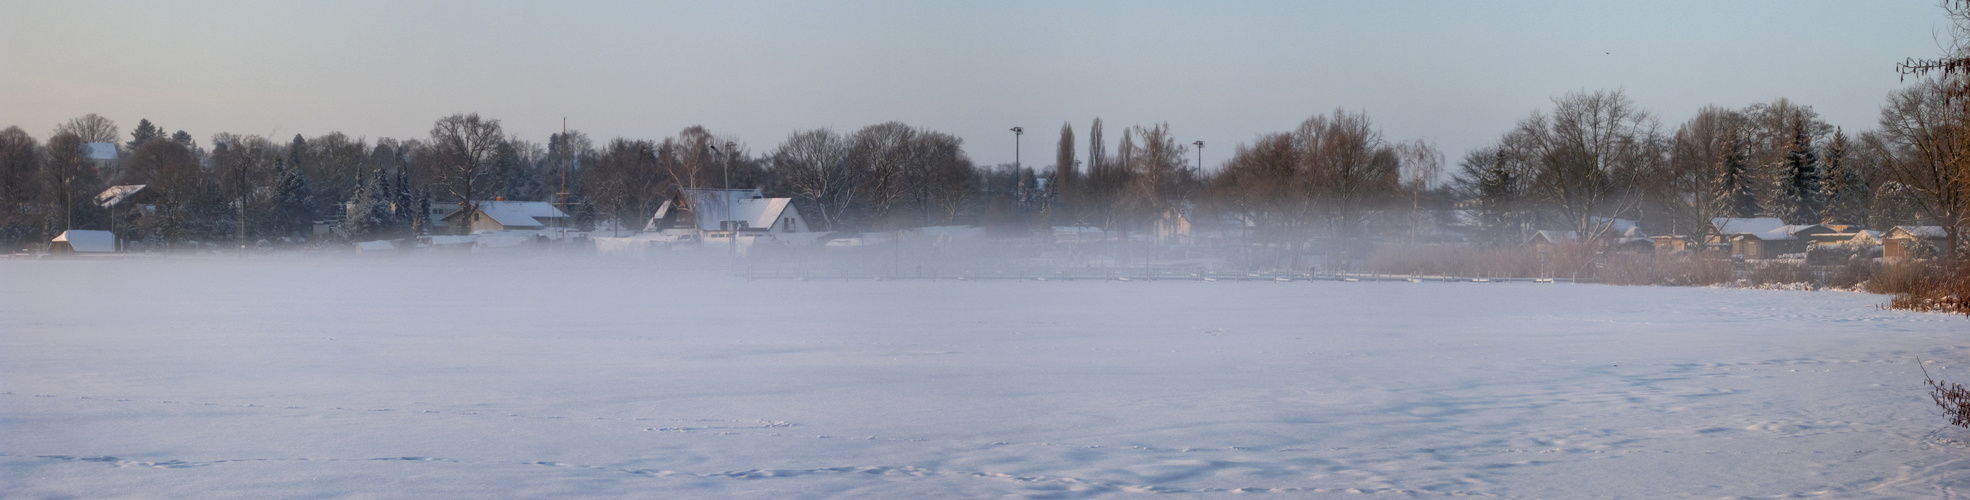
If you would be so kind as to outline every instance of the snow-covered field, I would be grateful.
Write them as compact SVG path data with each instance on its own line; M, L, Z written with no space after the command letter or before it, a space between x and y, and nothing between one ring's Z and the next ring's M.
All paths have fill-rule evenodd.
M1947 496L1970 488L1970 432L1949 428L1926 396L1914 357L1945 379L1970 379L1970 323L1959 317L1880 310L1887 298L1865 294L1517 283L750 281L629 261L516 259L185 259L0 261L0 490L7 497L881 497L888 498L1137 496L1157 492L1213 497L1260 491L1279 497L1447 496L1590 497Z

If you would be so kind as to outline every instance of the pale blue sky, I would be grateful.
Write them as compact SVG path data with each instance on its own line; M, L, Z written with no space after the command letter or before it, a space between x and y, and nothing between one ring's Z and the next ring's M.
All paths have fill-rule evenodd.
M215 132L316 136L333 130L365 137L424 137L435 118L465 110L500 119L509 131L539 143L565 118L601 142L613 137L658 138L695 123L742 138L755 152L770 149L794 130L826 126L845 132L890 119L957 134L981 165L1013 160L1012 126L1026 127L1022 156L1028 166L1050 165L1060 124L1071 121L1083 145L1089 120L1104 117L1111 144L1125 125L1167 122L1183 143L1204 139L1206 164L1216 166L1238 144L1338 107L1367 112L1392 140L1429 138L1452 160L1495 139L1516 121L1570 90L1622 89L1671 129L1705 103L1736 107L1784 96L1816 108L1828 121L1851 130L1872 128L1885 94L1902 86L1893 65L1906 57L1934 57L1949 34L1941 11L1933 1L1593 2L831 2L389 2L125 2L0 0L0 126L18 125L42 139L61 121L93 111L116 120L126 132L142 117L206 141Z

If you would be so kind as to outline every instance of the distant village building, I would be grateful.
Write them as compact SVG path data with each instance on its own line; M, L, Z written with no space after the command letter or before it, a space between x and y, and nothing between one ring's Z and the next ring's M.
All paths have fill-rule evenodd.
M1054 242L1060 244L1076 244L1097 242L1106 240L1110 238L1100 227L1081 225L1077 226L1053 226L1051 230Z
M111 253L116 251L114 239L110 231L94 230L66 230L51 241L48 252L54 254L78 254Z
M108 208L122 205L126 202L137 202L146 201L152 197L144 184L124 185L113 186L104 190L93 198L94 202L99 206Z
M147 185L142 184L113 186L104 190L92 199L96 204L109 210L113 251L122 251L122 245L115 236L119 219L118 213L120 208L133 205L142 211L147 212L154 210L154 206L145 203L154 201L157 196L156 191L147 189Z
M115 173L120 172L119 153L117 144L110 142L90 142L83 145L83 157L93 162L98 169L104 173L106 178L115 178Z
M1890 259L1905 259L1932 256L1947 246L1947 234L1941 226L1896 226L1882 236L1883 258Z
M1656 253L1666 253L1689 250L1690 248L1688 237L1683 235L1670 235L1666 236L1655 236L1649 237Z
M1152 227L1155 239L1158 244L1173 245L1188 245L1193 243L1192 237L1193 227L1191 216L1195 206L1188 202L1179 202L1164 210L1154 222Z
M1854 236L1845 243L1850 246L1861 247L1863 248L1867 247L1882 246L1884 233L1880 231L1868 230L1859 230L1854 233Z
M1879 232L1866 230L1854 225L1834 224L1821 224L1831 232L1813 234L1806 236L1813 246L1866 246L1879 244Z
M760 189L749 189L681 189L677 195L660 206L643 229L647 232L663 232L673 234L694 233L700 237L716 236L721 238L736 234L740 236L803 233L812 232L809 226L790 198L767 198Z
M569 221L567 215L549 202L486 200L473 203L470 209L461 209L445 216L442 220L452 227L467 227L466 232L528 230L538 230L561 226Z
M1595 217L1590 220L1599 228L1599 236L1595 237L1592 242L1597 250L1606 251L1651 252L1657 248L1657 242L1641 230L1637 222L1629 219ZM1535 232L1527 239L1527 243L1540 253L1546 253L1561 245L1576 242L1582 239L1577 231L1541 230Z
M1712 237L1712 243L1730 248L1732 254L1751 259L1771 259L1780 255L1806 252L1813 235L1838 232L1833 229L1820 224L1802 225L1789 225L1777 218L1714 218L1713 223L1717 229L1717 235Z
M447 223L444 221L445 217L456 211L455 207L457 203L439 203L435 202L430 204L423 216L426 217L428 227L433 229L447 227Z
M1540 230L1534 232L1527 242L1537 251L1543 253L1551 250L1559 245L1575 242L1579 240L1577 231Z

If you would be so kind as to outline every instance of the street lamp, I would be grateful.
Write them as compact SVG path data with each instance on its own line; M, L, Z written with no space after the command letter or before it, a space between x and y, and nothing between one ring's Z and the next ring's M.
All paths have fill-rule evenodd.
M1015 135L1015 173L1020 168L1019 139L1022 134L1023 136L1023 127L1014 127L1010 129Z
M724 161L724 177L725 189L723 194L725 209L725 219L734 219L732 207L732 194L730 188L730 160L735 148L735 143L728 141L725 145L725 150L722 154ZM728 244L731 254L736 256L736 240L738 225L736 220L728 220L723 223L728 226Z
M1201 171L1203 166L1202 159L1202 150L1206 144L1200 140L1193 143L1197 149L1198 160L1196 167Z

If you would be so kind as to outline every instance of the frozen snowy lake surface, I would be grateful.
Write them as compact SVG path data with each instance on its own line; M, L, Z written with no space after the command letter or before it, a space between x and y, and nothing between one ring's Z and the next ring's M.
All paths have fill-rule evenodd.
M118 261L0 261L0 490L7 497L962 497L1127 497L1156 492L1215 497L1242 491L1289 497L1439 496L1590 497L1948 496L1970 488L1970 433L1949 428L1919 382L1918 355L1942 378L1970 382L1970 323L1960 317L1879 310L1886 297L1865 294L1515 283L755 281L613 261L350 259L287 260L165 259Z

